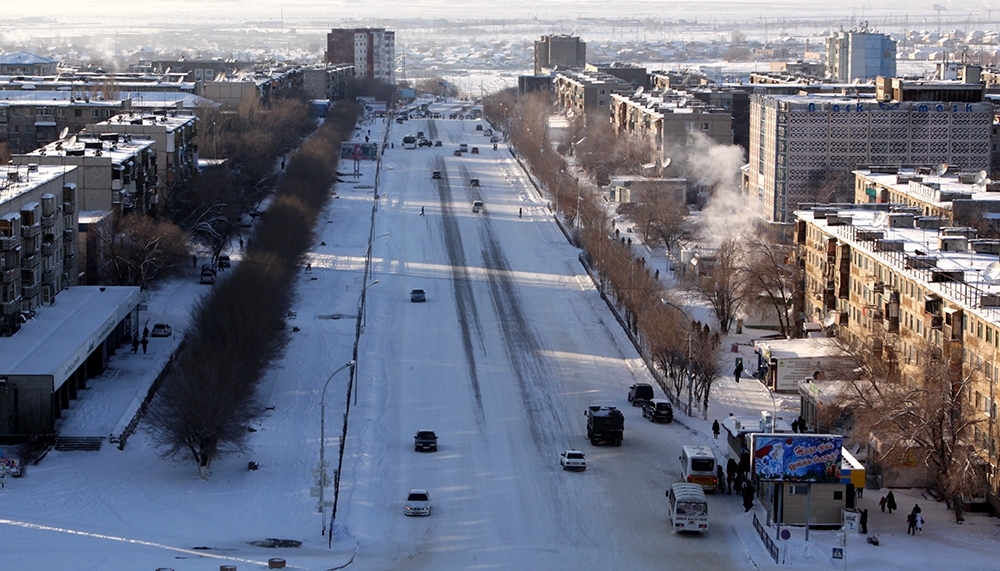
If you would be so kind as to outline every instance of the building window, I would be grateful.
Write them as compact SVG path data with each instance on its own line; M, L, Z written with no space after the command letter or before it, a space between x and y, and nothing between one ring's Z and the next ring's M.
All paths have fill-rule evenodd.
M708 122L705 122L701 123L701 131L704 132L708 132L709 130L709 124Z

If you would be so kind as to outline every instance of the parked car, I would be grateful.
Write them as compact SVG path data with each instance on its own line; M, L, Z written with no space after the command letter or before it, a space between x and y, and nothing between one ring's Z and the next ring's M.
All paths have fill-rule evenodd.
M484 205L482 201L478 200L477 200L473 202L472 210L474 213L478 213L482 211L484 209Z
M436 170L432 172L432 179L441 179L442 175L441 171Z
M437 147L441 147L442 145L442 141L440 140L435 140L434 142L434 146Z
M438 438L435 432L430 429L419 429L414 436L414 446L416 451L420 451L424 450L429 451L437 451L437 442Z
M430 140L426 139L420 139L418 142L418 147L429 147L433 146L433 144Z
M501 141L502 140L500 136L498 135L492 135L490 138L490 142L493 143L497 143Z
M640 406L646 401L654 398L654 392L652 386L646 383L635 383L629 387L628 396L628 401L632 403L633 406Z
M153 337L167 337L171 336L172 332L170 325L163 323L155 323L152 328L150 334Z
M407 496L404 509L405 516L429 516L431 508L429 493L426 489L411 489Z
M575 449L570 449L563 451L560 455L560 464L564 470L569 470L582 471L586 470L586 460L583 452Z
M470 179L470 186L473 187L479 187L480 185L480 180L477 178L474 178Z
M216 280L216 272L210 264L203 264L200 275L200 284L214 284Z
M227 268L231 267L231 259L229 255L220 255L218 259L218 268Z
M477 147L472 147L471 150L471 154L479 154L479 148Z
M462 151L457 149L453 151L453 156L456 156L461 157L462 155Z
M424 289L412 289L410 295L411 302L426 302L426 295Z
M647 418L652 422L664 422L668 423L672 422L673 418L672 404L669 400L653 398L642 404L642 413L643 417Z

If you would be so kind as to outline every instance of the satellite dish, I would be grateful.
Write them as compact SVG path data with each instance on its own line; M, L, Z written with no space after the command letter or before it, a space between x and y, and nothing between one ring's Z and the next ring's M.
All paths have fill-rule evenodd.
M934 173L935 176L942 176L947 173L948 168L948 164L942 163L935 168Z
M639 86L635 91L634 95L637 96L639 96L643 94L644 92L644 88L643 86Z
M883 211L878 211L874 214L872 222L872 226L877 227L883 227L886 223L888 219L887 213Z
M663 160L662 168L666 168L669 167L672 162L672 157L668 157Z
M61 131L59 136L58 139L60 140L65 139L69 131L69 127L64 127Z
M836 322L837 318L835 311L829 311L823 322L824 327L829 327L833 326Z
M976 175L974 181L975 185L981 185L986 181L988 174L985 170L980 170Z
M986 268L983 275L984 279L988 284L992 285L1000 283L1000 262L991 262Z

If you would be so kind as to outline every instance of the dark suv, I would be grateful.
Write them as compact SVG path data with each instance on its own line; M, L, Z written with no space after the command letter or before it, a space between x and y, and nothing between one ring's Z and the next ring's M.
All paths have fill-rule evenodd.
M646 401L654 398L654 392L652 386L646 383L635 383L629 387L628 400L634 406L640 406Z
M650 422L665 422L670 423L673 419L672 403L665 399L651 399L643 403L642 412L643 417L649 418Z

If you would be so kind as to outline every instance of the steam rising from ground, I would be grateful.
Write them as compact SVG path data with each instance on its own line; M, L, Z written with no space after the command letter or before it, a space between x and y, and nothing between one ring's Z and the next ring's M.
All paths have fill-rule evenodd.
M689 173L700 185L712 188L712 194L698 218L698 222L702 229L702 244L708 247L716 247L731 236L751 231L751 221L755 212L753 207L745 204L740 191L741 178L740 169L745 163L743 149L737 145L722 145L697 132L695 145L688 155L687 168Z

